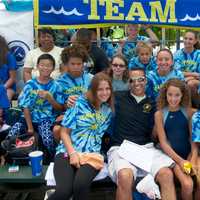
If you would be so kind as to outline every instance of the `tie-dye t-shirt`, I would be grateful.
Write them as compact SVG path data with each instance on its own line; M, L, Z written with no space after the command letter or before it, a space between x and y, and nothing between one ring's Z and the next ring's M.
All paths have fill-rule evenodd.
M188 53L190 54L184 52L184 49L180 49L182 50L178 50L174 55L174 67L179 70L186 72L196 72L200 73L200 50L195 50L191 53Z
M156 99L159 93L159 91L163 84L168 81L168 80L172 78L176 78L182 80L184 80L184 76L182 72L178 70L173 69L165 76L160 76L157 71L157 70L149 72L147 75L147 90L146 88L147 95L155 99Z
M157 66L155 57L152 56L150 59L148 64L144 64L140 62L142 61L140 61L138 56L133 58L132 58L129 63L128 66L129 69L140 68L144 69L147 74L149 71L155 70Z
M108 58L111 60L114 55L114 51L115 53L114 48L112 42L107 39L102 38L101 43L101 47L104 51Z
M74 95L80 95L86 92L88 89L90 85L93 75L85 72L79 77L77 77L75 78L70 75L71 74L65 73L59 77L57 81L62 88L63 90L63 97L65 101L66 102L69 96Z
M136 40L130 41L129 42L126 38L126 41L122 49L122 54L123 54L129 63L130 60L131 59L136 56L136 51L135 53L137 43L138 41L142 41L146 42L150 39L148 37L137 35L138 36L134 39ZM116 53L118 48L119 48L119 45L117 45L115 49L115 53Z
M54 121L57 115L57 113L49 102L49 101L42 98L38 95L38 91L40 90L44 90L49 92L52 96L58 103L63 104L63 99L62 90L58 83L54 80L50 80L47 84L42 84L35 78L30 80L29 80L24 87L18 99L18 105L22 108L27 108L29 109L31 114L32 122L38 123L42 120L48 119L49 120Z
M111 122L112 113L111 109L108 105L107 103L102 104L99 110L95 110L94 108L86 98L84 95L83 95L78 98L74 107L68 109L65 114L62 122L62 126L71 129L71 138L73 146L77 152L100 152L102 137L105 132L108 128ZM62 153L66 152L66 148L62 142L58 145L57 149L57 153Z
M195 142L200 142L200 110L198 110L192 117L192 141Z

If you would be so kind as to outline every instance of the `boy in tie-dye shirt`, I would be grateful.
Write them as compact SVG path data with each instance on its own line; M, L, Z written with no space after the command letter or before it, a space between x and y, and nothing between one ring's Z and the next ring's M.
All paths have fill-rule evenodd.
M44 146L46 147L52 159L55 152L55 146L54 141L53 134L51 129L55 120L57 115L57 111L63 110L63 99L62 92L61 88L57 82L50 77L50 76L53 71L55 67L55 61L53 57L49 54L42 54L38 59L37 63L37 67L39 71L39 78L34 78L28 81L25 86L18 99L19 107L23 109L24 117L20 121L13 125L8 135L16 135L20 132L21 133L25 133L32 134L35 132L37 132L41 138Z
M64 67L67 71L59 77L57 81L62 88L63 93L63 97L65 104L65 109L67 109L72 106L73 106L76 100L80 95L85 93L88 89L93 75L88 73L84 71L84 63L87 59L88 54L87 53L84 48L80 45L75 45L68 47L63 50L61 55L61 59ZM55 138L59 140L59 136L60 128L61 128L60 123L63 117L63 115L62 115L57 118L57 124L55 125L53 130Z
M155 57L151 55L153 50L151 44L141 41L139 42L138 43L136 49L137 57L133 57L130 61L128 67L130 68L128 69L138 68L142 68L146 71L144 72L147 73L150 71L155 70L157 66Z

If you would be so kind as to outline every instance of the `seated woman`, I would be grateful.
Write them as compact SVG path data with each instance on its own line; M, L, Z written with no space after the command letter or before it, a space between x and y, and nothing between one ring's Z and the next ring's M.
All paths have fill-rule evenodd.
M174 53L174 66L177 70L181 70L183 72L185 79L186 83L187 83L191 90L192 100L192 105L197 108L198 108L199 103L196 99L196 96L198 92L198 88L200 84L200 43L199 39L198 32L192 30L188 30L184 35L183 40L184 48L181 49Z
M51 200L58 200L70 199L71 195L75 200L87 199L89 188L93 180L99 171L103 166L103 158L100 154L101 143L102 137L110 124L111 120L113 103L111 81L107 75L101 72L101 73L96 74L92 80L90 90L85 94L80 96L76 101L75 106L68 109L65 114L62 122L61 137L61 142L57 149L57 153L55 160L54 172L56 183L56 190L54 194L48 198Z
M0 35L0 73L0 80L2 84L3 84L7 91L7 93L9 100L13 100L12 99L16 91L16 71L17 67L15 58L9 51L7 43L4 37Z

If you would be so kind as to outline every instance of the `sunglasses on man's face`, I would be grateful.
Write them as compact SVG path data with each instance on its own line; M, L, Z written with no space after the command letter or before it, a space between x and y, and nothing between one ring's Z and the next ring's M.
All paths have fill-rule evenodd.
M118 68L116 67L124 68L126 66L122 64L112 64L112 66Z
M129 79L129 83L132 83L137 81L137 82L141 83L145 81L147 79L143 76L138 76L140 77L130 77Z

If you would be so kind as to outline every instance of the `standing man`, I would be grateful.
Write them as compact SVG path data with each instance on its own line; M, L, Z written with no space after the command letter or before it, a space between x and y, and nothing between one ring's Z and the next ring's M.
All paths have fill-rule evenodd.
M138 168L126 160L119 156L118 151L123 140L127 140L147 148L151 151L153 151L154 155L150 173L154 178L157 183L159 183L161 190L161 196L162 200L176 200L175 189L173 179L173 172L169 167L173 165L174 162L166 155L153 147L152 139L152 134L154 123L155 102L148 98L145 94L146 79L144 70L140 68L134 68L129 73L129 79L130 89L129 91L121 92L116 93L115 99L116 101L115 113L114 128L112 137L111 142L112 146L108 152L108 167L109 173L113 181L115 181L117 184L116 200L132 200L132 188L134 184L134 180L137 178L138 172ZM141 157L141 162L145 158Z
M48 28L38 29L38 37L39 47L29 51L26 56L24 66L23 74L24 82L26 82L32 78L32 76L34 77L38 77L39 73L37 69L37 60L40 55L48 53L48 54L52 55L56 62L56 65L54 70L51 75L51 77L55 78L59 76L60 72L60 65L61 63L60 56L62 49L62 48L55 46L54 41L54 34L52 29Z

